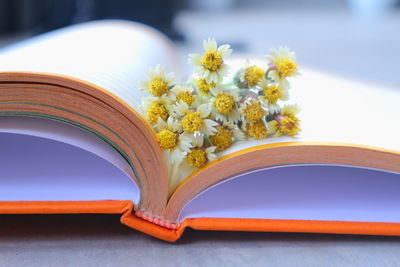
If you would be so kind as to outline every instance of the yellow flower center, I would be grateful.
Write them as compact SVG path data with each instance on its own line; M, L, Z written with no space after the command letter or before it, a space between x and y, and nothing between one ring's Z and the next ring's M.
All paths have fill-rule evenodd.
M223 58L222 57L218 52L212 51L209 51L205 52L200 62L202 65L210 71L216 71L219 69L223 62Z
M281 91L279 87L280 86L274 85L271 86L264 89L264 94L267 99L269 103L274 104L282 97L281 95Z
M176 98L176 102L180 102L178 101L182 100L188 104L190 106L194 102L195 98L195 96L186 91L187 92L182 92L178 94Z
M282 58L284 59L275 60L274 64L275 64L276 67L280 77L283 78L293 75L297 69L297 63L287 58Z
M217 95L214 101L214 105L218 112L223 114L227 114L232 110L235 103L232 95L225 93L221 93Z
M261 107L261 105L260 101L256 100L246 105L246 106L243 112L248 122L255 122L261 120L266 114L265 110Z
M291 116L285 116L280 122L279 135L284 135L295 136L300 130L299 124L299 120L297 117Z
M210 140L213 146L216 146L219 151L222 151L231 146L232 142L232 137L233 135L231 130L225 127L218 127L217 132L216 134L210 137Z
M159 97L168 92L169 88L169 84L163 78L157 77L155 78L153 78L148 84L148 91L153 95Z
M257 139L262 139L266 138L268 134L267 131L267 130L262 120L258 120L260 121L253 122L248 124L247 127L246 131L249 136L254 138Z
M156 103L149 108L147 114L148 121L152 124L156 124L159 117L165 120L168 118L169 114L168 110L166 108L163 104L159 103Z
M215 87L216 84L214 82L208 83L207 84L206 79L202 78L200 78L195 81L195 82L197 86L198 87L200 92L205 93L209 93L210 88Z
M202 167L206 162L207 161L206 152L200 149L193 149L187 156L186 158L189 164L194 167Z
M177 143L177 134L169 130L165 129L156 134L156 138L159 144L162 149L169 149L175 147L175 146Z
M255 66L251 66L245 69L244 75L244 79L247 83L248 87L253 87L258 84L259 80L264 76L264 71L260 67L253 65Z
M182 126L184 131L191 133L193 133L200 130L200 129L203 125L203 121L200 116L199 112L190 111L182 118L181 123Z

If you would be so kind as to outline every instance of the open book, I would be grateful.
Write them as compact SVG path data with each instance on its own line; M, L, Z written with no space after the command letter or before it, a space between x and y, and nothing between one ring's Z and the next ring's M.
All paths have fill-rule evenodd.
M219 158L187 177L173 192L169 192L168 168L163 154L156 140L154 131L141 114L139 104L145 93L139 90L140 81L144 80L148 69L158 64L164 65L168 71L184 76L186 72L172 43L157 31L143 25L124 21L98 21L73 26L39 36L3 49L0 54L0 213L120 213L122 223L146 233L168 241L176 241L187 227L202 230L271 231L400 235L400 128L398 124L400 112L400 91L396 88L359 82L303 68L302 75L293 79L292 98L301 105L302 132L295 138L283 137L237 143L222 153Z

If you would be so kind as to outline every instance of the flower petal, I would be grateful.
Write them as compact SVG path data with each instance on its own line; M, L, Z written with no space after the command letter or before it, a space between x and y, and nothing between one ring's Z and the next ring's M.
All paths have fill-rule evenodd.
M162 118L158 117L157 126L157 131L159 132L165 129L166 129L170 128L168 127L168 123L163 120Z
M233 132L233 136L236 140L240 141L244 141L246 139L245 135L241 130L237 129L233 129L232 132Z
M178 145L179 149L183 152L190 152L190 148L192 148L191 141L191 139L183 135L181 135L178 140Z
M218 49L217 51L218 51L223 57L228 56L234 51L231 49L230 50L230 46L226 44L225 45L221 45Z
M181 100L173 106L172 109L174 112L181 116L184 116L187 112L189 109L189 107L185 101Z
M205 151L206 152L208 161L211 162L217 159L217 155L214 152L216 148L215 146L210 146L212 147L208 147Z
M204 121L203 119L203 125L200 130L203 133L207 135L214 135L216 133L217 129L214 127L218 125L219 124L214 121L209 119L205 119Z
M211 108L209 104L207 103L199 105L198 109L197 107L197 112L199 112L201 118L205 118L208 117L211 111Z

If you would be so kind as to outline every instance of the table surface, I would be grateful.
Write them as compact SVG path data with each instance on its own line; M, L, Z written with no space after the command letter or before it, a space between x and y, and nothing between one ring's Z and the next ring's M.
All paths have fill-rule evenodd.
M166 243L120 224L118 215L0 215L0 266L125 266L133 264L140 266L196 266L338 266L399 266L400 237L339 235L272 233L239 232L187 231L177 243Z

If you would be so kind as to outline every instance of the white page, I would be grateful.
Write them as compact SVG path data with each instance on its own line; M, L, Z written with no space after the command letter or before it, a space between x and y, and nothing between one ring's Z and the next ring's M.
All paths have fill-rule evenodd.
M173 47L167 38L155 30L142 24L125 21L95 21L72 26L44 34L9 47L0 51L0 71L26 71L50 73L65 75L84 80L101 87L116 95L137 110L142 96L147 94L138 90L141 81L147 79L146 75L149 68L153 68L158 64L164 65L171 72L179 72L177 56Z
M140 193L132 178L108 161L88 151L66 143L32 135L27 135L24 131L17 133L0 132L0 178L0 201L64 201L109 200L131 200L138 204Z
M0 116L0 133L6 133L19 134L39 137L65 143L77 147L92 153L108 161L132 178L134 175L132 169L120 154L102 140L90 133L76 127L59 122L47 119L29 117L9 116ZM4 140L0 140L2 142L7 142Z
M196 197L185 206L180 215L181 222L186 218L197 218L201 217L220 218L284 219L301 220L365 221L370 222L400 222L400 174L363 168L322 165L303 165L299 166L293 166L272 168L256 171L227 181L212 187Z

